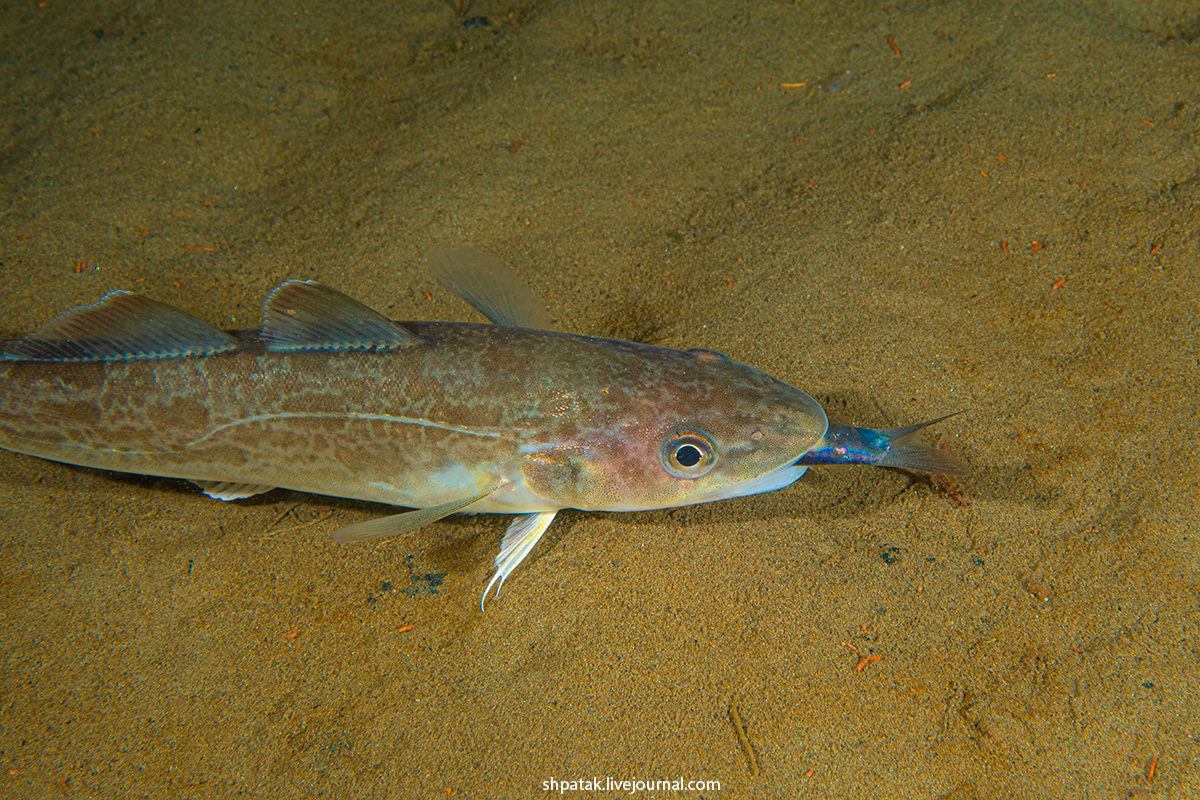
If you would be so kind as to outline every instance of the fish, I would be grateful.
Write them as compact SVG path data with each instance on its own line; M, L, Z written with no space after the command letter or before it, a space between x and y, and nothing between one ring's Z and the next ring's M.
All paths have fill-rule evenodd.
M521 565L562 509L621 512L670 508L775 491L796 482L812 465L864 464L937 474L965 475L969 469L949 450L921 444L915 434L945 417L898 428L870 429L830 424L822 406L808 393L721 353L701 348L682 350L560 331L527 286L496 258L473 247L438 247L426 253L425 264L440 281L490 322L394 321L333 288L307 280L287 280L269 293L258 328L225 331L167 303L119 290L57 316L24 337L0 339L0 450L91 468L189 480L210 497L231 502L279 488L374 502L411 509L345 526L332 534L337 543L369 542L410 532L454 514L512 514L480 605Z

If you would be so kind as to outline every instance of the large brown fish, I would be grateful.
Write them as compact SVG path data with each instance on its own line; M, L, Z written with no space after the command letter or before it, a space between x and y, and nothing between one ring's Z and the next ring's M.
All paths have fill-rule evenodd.
M883 431L829 425L820 404L798 389L711 350L683 351L553 331L549 318L521 281L498 262L475 249L431 250L426 260L439 279L495 323L393 322L337 291L306 281L286 281L269 296L257 330L224 332L178 309L127 292L112 292L93 304L70 310L24 338L0 340L0 448L76 465L191 480L220 500L242 499L277 487L392 504L417 510L345 527L334 534L337 541L366 541L409 531L456 512L518 514L505 535L485 594L509 575L542 536L558 510L627 511L674 507L775 490L795 482L811 464L866 463L937 473L963 473L966 469L946 451L900 441L930 423Z

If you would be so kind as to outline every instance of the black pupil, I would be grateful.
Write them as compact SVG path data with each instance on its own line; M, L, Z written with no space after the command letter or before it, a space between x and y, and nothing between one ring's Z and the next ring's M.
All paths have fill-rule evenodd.
M701 451L693 445L685 444L678 448L675 454L676 461L683 467L693 467L701 461L702 457Z

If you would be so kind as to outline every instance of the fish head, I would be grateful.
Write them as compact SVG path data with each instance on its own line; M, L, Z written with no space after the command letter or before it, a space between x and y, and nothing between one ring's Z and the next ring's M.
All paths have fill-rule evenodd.
M586 405L584 414L544 443L531 445L523 472L529 488L563 506L591 510L626 511L675 507L770 491L792 484L807 469L797 461L821 441L829 425L822 407L806 393L749 366L712 351L678 351L647 347L639 364L616 373Z

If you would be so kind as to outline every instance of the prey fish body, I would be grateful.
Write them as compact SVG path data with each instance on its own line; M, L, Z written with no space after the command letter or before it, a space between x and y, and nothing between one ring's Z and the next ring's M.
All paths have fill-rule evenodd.
M924 425L881 431L830 426L820 405L803 391L708 349L685 351L551 330L549 318L517 278L488 256L472 249L441 249L427 257L434 274L495 323L392 322L331 288L290 280L270 295L257 330L224 332L176 309L131 294L113 293L94 304L68 312L22 339L0 340L0 449L95 468L192 480L214 497L234 500L278 487L409 507L415 510L350 526L334 535L342 541L363 541L409 531L454 512L519 514L506 535L489 588L505 579L534 546L558 510L627 511L672 507L779 489L797 480L812 463L873 463L931 471L961 472L961 465L943 451L898 443Z

